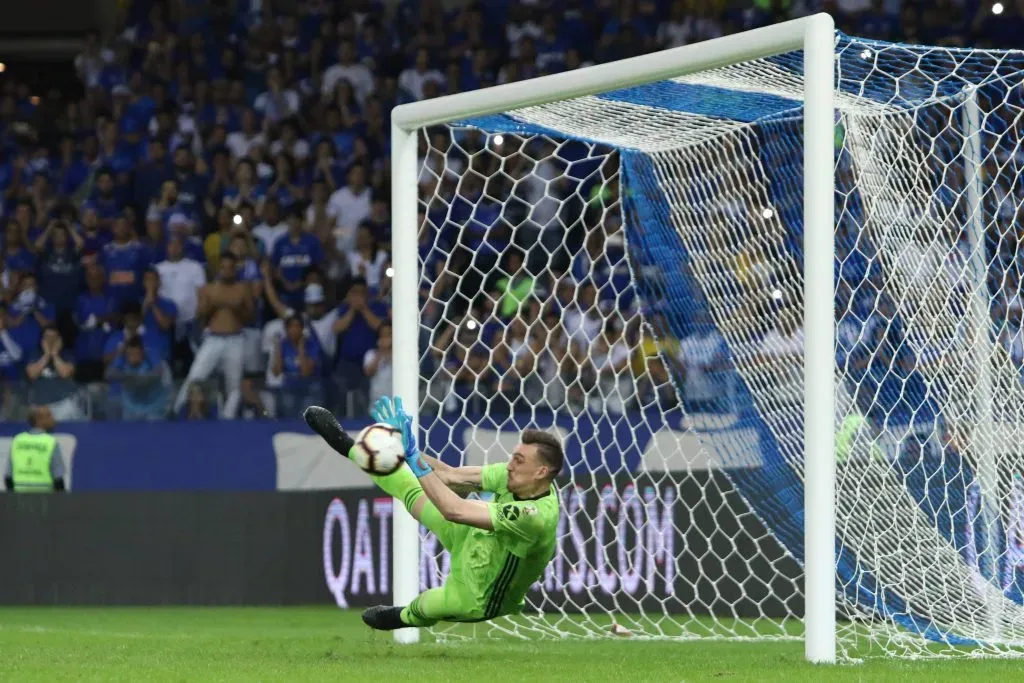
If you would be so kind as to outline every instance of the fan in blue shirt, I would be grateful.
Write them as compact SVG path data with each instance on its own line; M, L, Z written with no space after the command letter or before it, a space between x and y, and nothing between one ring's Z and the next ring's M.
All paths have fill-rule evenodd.
M89 201L84 205L94 209L99 217L101 226L110 226L118 216L121 210L119 203L114 194L114 176L110 169L104 168L97 173L96 186L96 191Z
M270 261L275 266L277 277L282 286L281 299L288 306L294 310L301 310L303 306L303 292L306 275L309 269L320 265L324 259L324 253L319 240L314 235L302 231L301 216L298 210L294 209L289 214L288 234L276 242Z
M317 403L322 394L320 380L322 360L320 346L312 334L304 336L304 326L301 316L293 315L285 321L285 336L279 341L274 358L272 370L276 376L283 376L283 384L281 394L281 417L298 417L299 413L308 405Z
M142 303L143 323L146 333L147 344L157 351L161 359L165 360L169 357L173 331L178 313L177 305L170 299L159 296L160 284L160 273L154 269L147 269L143 277L144 298Z
M139 301L142 297L142 275L148 264L148 256L146 248L136 240L127 219L120 217L115 221L113 231L113 241L105 246L100 256L100 263L108 275L109 285L108 292L118 306L129 301Z
M160 420L166 416L170 398L170 389L165 366L147 353L143 342L138 336L126 340L121 351L112 362L107 372L107 379L119 386L118 396L121 404L121 418L125 420Z
M3 249L5 270L26 272L35 270L35 257L27 247L21 228L15 221L9 221L5 229Z
M124 345L129 339L137 337L142 339L147 356L156 362L162 362L167 359L170 350L169 337L158 328L154 329L144 326L142 308L138 302L130 302L124 304L121 310L123 326L108 337L104 350L104 361L108 366L123 349Z
M103 354L109 334L110 324L115 318L117 311L115 300L106 292L106 278L103 269L96 265L87 269L85 278L87 290L78 296L74 316L74 321L78 329L75 345L75 358L77 366L102 364Z

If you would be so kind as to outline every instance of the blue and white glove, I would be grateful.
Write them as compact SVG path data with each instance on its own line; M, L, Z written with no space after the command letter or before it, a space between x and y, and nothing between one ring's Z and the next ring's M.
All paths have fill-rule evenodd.
M386 395L376 401L370 413L372 420L385 423L401 431L405 450L405 461L417 478L422 478L432 471L431 467L423 460L417 445L412 418L404 411L401 398L390 399Z

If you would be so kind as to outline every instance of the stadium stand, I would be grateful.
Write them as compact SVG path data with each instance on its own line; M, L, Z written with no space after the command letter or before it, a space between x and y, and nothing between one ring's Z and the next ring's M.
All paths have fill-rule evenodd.
M386 7L379 2L241 1L233 14L224 3L182 1L128 3L117 35L105 43L93 34L73 63L82 88L41 102L26 84L1 76L0 121L3 263L0 315L1 418L17 421L31 403L49 403L60 420L294 417L308 401L325 401L341 414L357 415L390 384L389 111L399 103L548 74L693 42L825 9L845 31L867 37L944 45L1009 45L1023 32L1020 2L997 18L975 2L890 0L761 0L727 3L710 0L507 2L496 0L462 4L407 0ZM638 377L622 383L612 411L649 399L665 369L651 356L629 289L619 216L603 222L573 261L560 249L577 223L594 223L593 205L617 205L617 185L583 186L568 177L549 187L551 156L537 149L535 166L506 169L517 180L516 201L498 205L481 185L465 181L444 206L426 206L423 222L450 240L453 259L472 254L478 274L497 263L525 259L529 275L521 280L443 276L425 297L424 322L443 322L425 364L448 368L453 385L429 389L441 409L452 400L502 396L513 411L517 394L537 398L537 378L561 374L567 393L549 400L583 408L588 386L616 384L615 374L628 369ZM243 326L242 380L231 380L228 360L213 358L201 381L181 387L203 343L197 289L228 271L254 293L256 316ZM865 317L847 316L838 353L867 376L900 331L884 317L892 303L868 301L877 288L857 285L849 309ZM675 353L686 378L683 401L707 411L728 410L728 387L719 387L723 341L705 333L697 319ZM856 251L871 247L856 240L856 210L850 209L839 232L847 282L871 282ZM565 324L540 340L521 318L533 291L552 291L561 310L529 311ZM992 313L1011 322L1002 340L1018 365L1024 364L1019 296L1007 296ZM490 351L547 347L546 367L512 387L516 356ZM549 259L525 252L504 226L520 224L513 211L527 212ZM1011 253L992 270L992 287L1016 293L1020 273ZM462 318L493 322L456 345ZM782 348L790 329L765 330L767 348ZM447 145L422 145L425 168L443 166L430 156ZM589 358L576 358L574 340L593 345ZM422 253L427 268L441 275L441 264L430 261L429 239ZM620 316L594 316L618 308Z

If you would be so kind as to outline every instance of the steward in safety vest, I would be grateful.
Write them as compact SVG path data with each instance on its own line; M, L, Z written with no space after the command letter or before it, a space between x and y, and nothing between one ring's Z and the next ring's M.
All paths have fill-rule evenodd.
M47 406L31 407L28 419L30 430L17 434L12 442L4 479L7 490L21 493L65 491L65 464L59 446L52 432L56 425L52 413Z

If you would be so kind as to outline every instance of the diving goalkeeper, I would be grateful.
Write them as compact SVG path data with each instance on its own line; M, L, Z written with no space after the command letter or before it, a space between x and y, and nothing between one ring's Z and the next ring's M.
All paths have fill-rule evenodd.
M400 399L381 398L370 413L375 421L388 423L402 431L406 463L390 475L371 477L384 491L403 502L410 514L435 534L451 555L451 572L443 586L420 593L408 606L376 606L365 610L361 618L373 629L389 630L407 627L428 627L440 621L477 622L521 611L529 587L541 577L556 548L556 527L559 516L559 498L553 481L563 465L563 448L556 437L541 431L525 429L507 464L451 467L418 451L411 417L404 412ZM305 421L336 451L347 457L354 443L327 409L311 405L304 413ZM491 503L460 497L474 491L489 491L495 494Z

